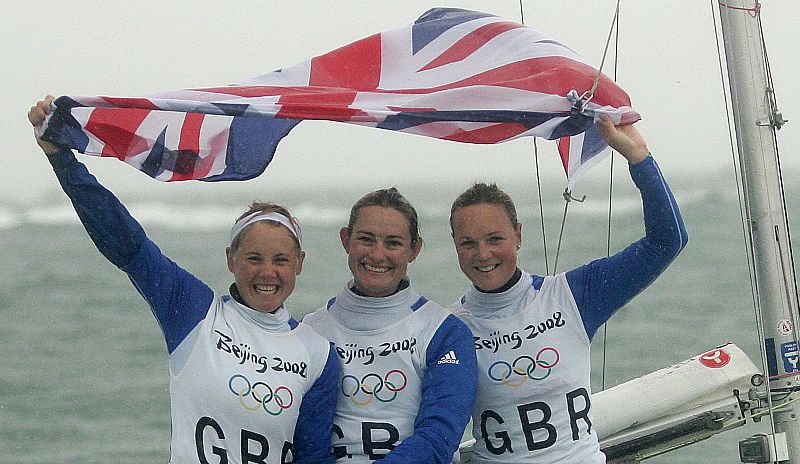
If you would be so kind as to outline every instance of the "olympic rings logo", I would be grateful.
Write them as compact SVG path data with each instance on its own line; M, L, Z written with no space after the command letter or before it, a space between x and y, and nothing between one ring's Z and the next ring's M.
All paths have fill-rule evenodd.
M525 383L526 379L537 380L542 380L548 377L553 369L558 363L560 359L560 355L556 349L551 347L545 347L540 350L534 358L527 355L522 355L517 358L511 363L502 360L494 362L489 368L487 374L493 381L502 383L512 387L517 387ZM513 373L519 378L511 378Z
M241 374L234 374L229 381L229 390L236 396L238 396L240 404L246 409L250 411L255 411L261 409L273 416L279 416L285 409L289 409L293 404L294 399L291 390L285 386L280 386L274 389L264 382L260 382L251 383L249 379ZM276 406L269 406L273 401Z
M361 406L365 406L371 403L373 399L386 403L393 401L402 390L407 386L408 380L407 376L400 370L395 369L390 371L383 377L374 373L369 373L363 376L360 380L356 377L352 375L344 375L341 384L341 390L343 395L351 400L355 404Z

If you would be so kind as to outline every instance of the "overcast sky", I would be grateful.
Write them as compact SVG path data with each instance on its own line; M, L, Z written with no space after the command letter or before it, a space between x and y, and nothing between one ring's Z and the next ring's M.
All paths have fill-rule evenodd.
M0 70L7 109L0 114L0 140L6 168L0 171L0 205L23 205L37 202L56 187L54 177L33 140L25 113L44 94L136 96L165 90L228 84L302 61L373 33L404 26L431 7L447 6L481 10L520 22L520 8L517 0L431 2L418 0L324 2L304 0L280 1L184 2L141 0L134 2L8 2L0 21L4 67ZM665 171L723 169L730 157L710 1L622 0L618 80L644 118L638 125ZM413 177L434 180L451 176L467 179L533 174L530 139L493 146L466 145L336 123L306 122L297 127L280 145L275 160L265 174L250 185L299 183L392 182ZM779 105L789 122L779 134L783 165L800 172L800 117L795 110L800 100L796 38L800 15L796 0L764 0L762 16ZM524 1L525 23L567 44L598 67L616 2L614 0ZM83 158L111 189L153 189L156 182L115 160ZM541 162L545 171L555 175L560 170L554 154ZM613 75L612 60L604 70Z

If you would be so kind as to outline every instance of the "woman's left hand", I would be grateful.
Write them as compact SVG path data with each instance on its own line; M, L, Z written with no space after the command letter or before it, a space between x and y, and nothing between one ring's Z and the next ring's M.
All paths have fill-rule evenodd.
M599 132L605 142L612 148L618 152L627 159L630 164L636 164L646 158L650 152L644 139L635 127L631 124L615 126L608 115L601 114L596 123Z

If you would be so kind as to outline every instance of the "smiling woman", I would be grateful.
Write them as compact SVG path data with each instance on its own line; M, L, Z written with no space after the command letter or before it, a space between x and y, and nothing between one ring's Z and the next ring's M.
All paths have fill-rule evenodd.
M256 203L236 221L231 234L231 244L226 250L228 268L234 275L236 284L231 287L231 294L244 302L250 307L259 311L272 313L278 309L294 290L297 275L301 272L305 254L301 246L299 225L285 208L271 203Z
M451 227L459 234L453 236L460 266L462 271L476 287L482 290L496 290L508 281L517 268L517 253L522 243L522 225L518 222L513 204L508 196L484 184L477 184L460 197L452 208L459 213L451 215Z
M295 287L295 279L302 269L303 257L299 226L286 209L272 204L256 204L234 224L227 253L228 266L235 279L230 295L217 295L204 283L166 257L114 195L98 183L71 151L37 139L83 225L101 253L125 273L148 303L163 332L169 354L172 425L171 462L208 462L319 463L332 462L330 446L339 364L328 342L306 325L293 320L283 304ZM33 105L27 117L34 126L40 126L51 109L52 96Z
M371 297L384 297L395 293L406 274L408 264L415 260L422 247L422 239L417 235L416 227L409 224L416 224L416 215L411 208L396 209L377 205L361 206L355 205L355 218L351 217L350 224L339 232L342 244L348 255L348 264L354 277L354 288L360 294ZM386 191L401 198L395 189Z
M348 225L340 230L341 242L348 256L348 264L354 280L324 307L303 319L334 344L343 364L337 412L334 422L334 454L338 457L348 456L355 463L366 463L381 459L381 463L427 464L452 462L475 399L477 377L475 351L470 333L465 324L436 304L413 290L406 275L408 264L416 259L422 247L416 210L395 188L376 190L364 196L352 207Z
M627 159L631 176L641 193L645 220L646 236L617 254L553 276L533 276L517 267L517 255L522 243L522 230L512 198L494 184L475 184L460 195L452 204L450 221L452 236L461 269L473 285L452 309L473 331L479 368L478 396L473 414L473 462L484 464L504 462L531 463L598 464L606 462L592 425L590 371L590 343L598 328L622 306L643 290L665 270L686 244L687 234L677 205L642 137L632 125L614 126L607 117L600 117L596 125L605 141Z

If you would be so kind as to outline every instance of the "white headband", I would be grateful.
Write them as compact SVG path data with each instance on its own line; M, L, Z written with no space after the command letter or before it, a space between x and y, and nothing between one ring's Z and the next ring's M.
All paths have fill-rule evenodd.
M274 212L265 213L261 211L257 211L242 218L235 223L230 234L230 241L231 247L236 238L242 231L246 227L251 224L258 221L272 221L280 224L287 228L296 239L302 249L302 240L300 231L293 221L280 213Z

